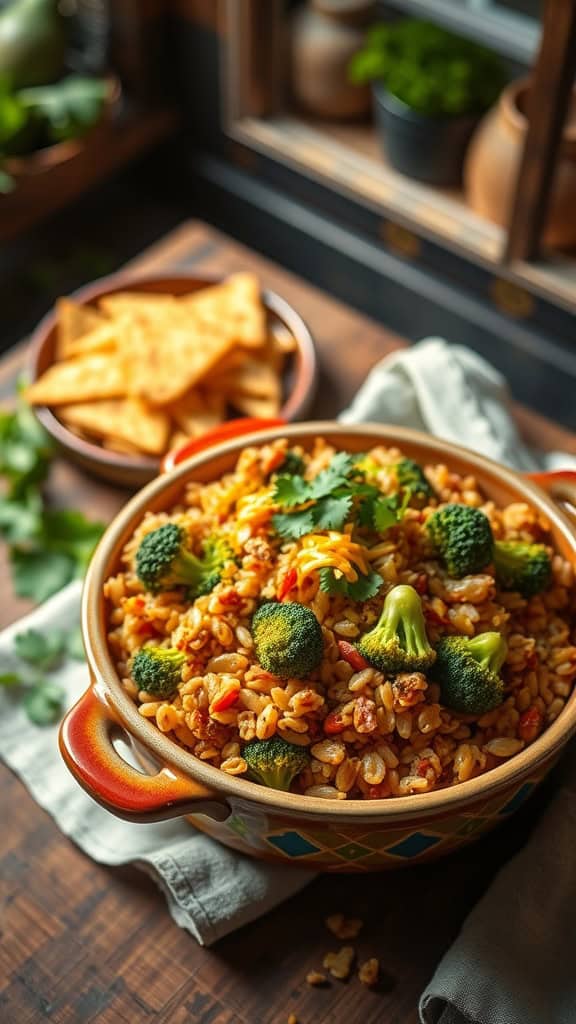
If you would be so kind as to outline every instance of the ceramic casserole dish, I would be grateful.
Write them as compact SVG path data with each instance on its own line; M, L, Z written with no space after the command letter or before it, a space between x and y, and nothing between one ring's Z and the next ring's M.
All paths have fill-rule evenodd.
M242 448L284 437L307 448L319 436L339 448L357 453L377 444L395 446L420 463L443 463L456 473L473 474L487 497L502 505L523 500L548 518L554 546L566 558L576 564L576 529L563 502L576 504L576 473L566 472L522 475L469 451L412 430L373 424L344 426L333 421L290 425L269 425L251 434L227 438L217 435L215 447L201 449L198 441L168 459L165 472L133 497L109 526L93 558L84 586L82 622L91 685L63 722L60 739L62 753L70 770L88 793L111 812L127 820L146 822L187 815L194 825L226 845L256 857L301 864L317 870L340 871L382 870L434 858L466 845L515 811L545 776L576 729L576 690L561 713L529 747L486 773L452 787L391 799L333 801L273 790L227 774L197 759L140 715L121 684L107 645L103 585L107 577L117 570L120 552L146 510L161 511L175 504L187 481L211 482L232 469ZM130 766L116 749L115 738L122 735L130 741L142 770Z

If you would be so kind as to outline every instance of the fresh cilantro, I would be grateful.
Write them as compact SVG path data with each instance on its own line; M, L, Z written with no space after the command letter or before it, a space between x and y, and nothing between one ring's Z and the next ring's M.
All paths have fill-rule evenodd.
M13 686L17 686L21 684L21 678L19 674L14 672L8 672L0 674L0 686L10 687Z
M312 510L312 515L314 526L317 530L333 530L342 531L349 514L352 504L352 495L346 495L339 497L326 497L320 500Z
M4 493L0 501L0 537L9 544L13 586L17 595L41 602L76 577L83 575L94 548L104 528L102 524L89 521L81 512L65 509L57 511L46 506L42 490L55 450L51 440L21 396L13 412L0 412L0 474L4 479Z
M22 705L30 721L38 725L52 724L59 720L64 710L65 691L48 676L59 667L65 656L84 661L84 653L81 641L80 627L76 627L68 632L54 630L47 632L41 632L32 628L16 635L14 639L14 653L22 664L21 670L6 672L0 675L0 686L13 688L22 701Z
M389 498L383 497L379 497L373 502L372 511L372 519L374 527L378 533L383 533L398 522L398 509L395 497Z
M309 497L314 500L329 496L340 487L347 484L347 477L353 469L353 458L345 452L337 452L328 467L320 472L309 484Z
M323 470L311 481L304 480L301 476L280 475L275 482L274 500L284 510L273 517L273 526L284 539L296 539L313 530L342 530L349 521L383 534L401 519L407 503L399 504L399 495L384 496L376 485L354 478L362 464L361 457L338 451L333 458L329 466ZM298 508L305 505L306 509Z
M29 689L24 698L23 704L30 721L38 725L46 725L53 724L59 720L62 714L65 691L53 682L42 681Z
M285 475L276 477L275 484L274 500L283 507L287 508L305 503L311 499L310 489L310 485L302 476L296 475L291 476Z
M371 571L367 574L360 574L355 582L350 582L343 576L337 578L333 568L322 568L320 572L320 589L332 595L340 595L348 597L355 601L362 602L376 595L383 583L382 577L376 571Z
M306 510L296 511L289 514L285 513L277 513L272 517L272 521L274 528L279 535L286 540L296 540L314 530L314 522L311 509Z
M287 449L284 460L279 468L279 473L289 475L302 475L305 470L305 464L302 456L292 449Z
M53 631L49 633L42 633L34 629L30 629L16 635L14 641L15 652L20 659L43 670L50 670L60 663L66 647L66 637L61 631Z
M18 596L28 598L40 604L76 577L76 565L74 559L66 553L34 549L28 550L12 547L10 554L10 560L12 571L12 579L15 592Z

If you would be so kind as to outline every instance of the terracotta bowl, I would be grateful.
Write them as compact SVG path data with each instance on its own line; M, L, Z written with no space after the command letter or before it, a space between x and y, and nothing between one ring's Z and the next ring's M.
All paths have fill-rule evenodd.
M293 336L296 346L294 353L288 356L283 377L283 404L278 418L286 422L303 418L308 412L316 390L318 368L315 345L307 325L287 301L269 290L264 290L262 295L270 330L287 331ZM140 486L158 475L161 459L151 456L136 456L108 451L97 443L84 440L68 429L49 407L39 407L35 410L39 420L69 458L90 472L109 481L130 487ZM216 278L183 276L141 277L122 272L96 281L76 291L72 296L75 301L94 306L102 296L125 290L181 295L195 292L220 280ZM33 382L50 366L54 359L57 326L55 312L51 311L40 323L31 338L28 368L30 377Z
M186 814L196 826L222 842L252 856L302 864L320 871L359 871L384 869L435 858L465 845L513 813L546 774L576 729L576 691L561 714L532 745L488 773L451 788L399 798L368 801L354 800L337 802L275 791L226 774L193 757L142 717L121 686L106 640L103 582L117 569L121 549L147 509L157 512L174 505L188 480L209 482L232 468L242 447L284 436L307 446L320 434L339 447L356 452L378 443L397 446L420 462L442 462L458 473L474 473L487 496L502 504L522 499L546 515L550 523L555 545L563 555L576 563L576 528L557 502L576 500L576 472L539 474L530 479L471 452L413 431L378 425L343 426L334 422L301 424L261 431L225 442L182 460L172 457L170 470L134 496L109 527L92 560L84 587L82 623L92 684L63 722L60 739L62 753L73 774L90 795L113 813L128 820L154 821ZM112 743L115 735L127 736L150 774L144 774L128 765Z

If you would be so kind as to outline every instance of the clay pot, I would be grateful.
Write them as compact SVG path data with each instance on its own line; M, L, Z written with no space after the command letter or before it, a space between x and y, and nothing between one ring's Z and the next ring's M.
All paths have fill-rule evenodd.
M505 227L509 224L519 165L523 151L527 126L526 107L530 84L529 78L512 82L503 92L498 102L482 120L470 144L464 169L464 183L467 201L473 210L485 218ZM575 92L565 126L557 163L547 221L543 239L547 246L561 248L572 247L576 242L576 98Z
M353 85L348 79L348 64L353 55L363 44L366 25L374 18L375 6L372 0L311 0L295 11L291 19L290 40L291 84L294 97L300 106L320 117L339 119L365 118L370 109L370 87Z

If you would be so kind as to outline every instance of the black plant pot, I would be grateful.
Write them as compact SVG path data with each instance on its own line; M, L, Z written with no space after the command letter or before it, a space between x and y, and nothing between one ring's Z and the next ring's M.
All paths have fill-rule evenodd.
M463 161L468 144L481 114L433 117L417 112L390 93L382 85L375 83L373 89L375 115L385 152L392 166L403 174L422 181L441 186L458 185L461 180Z

